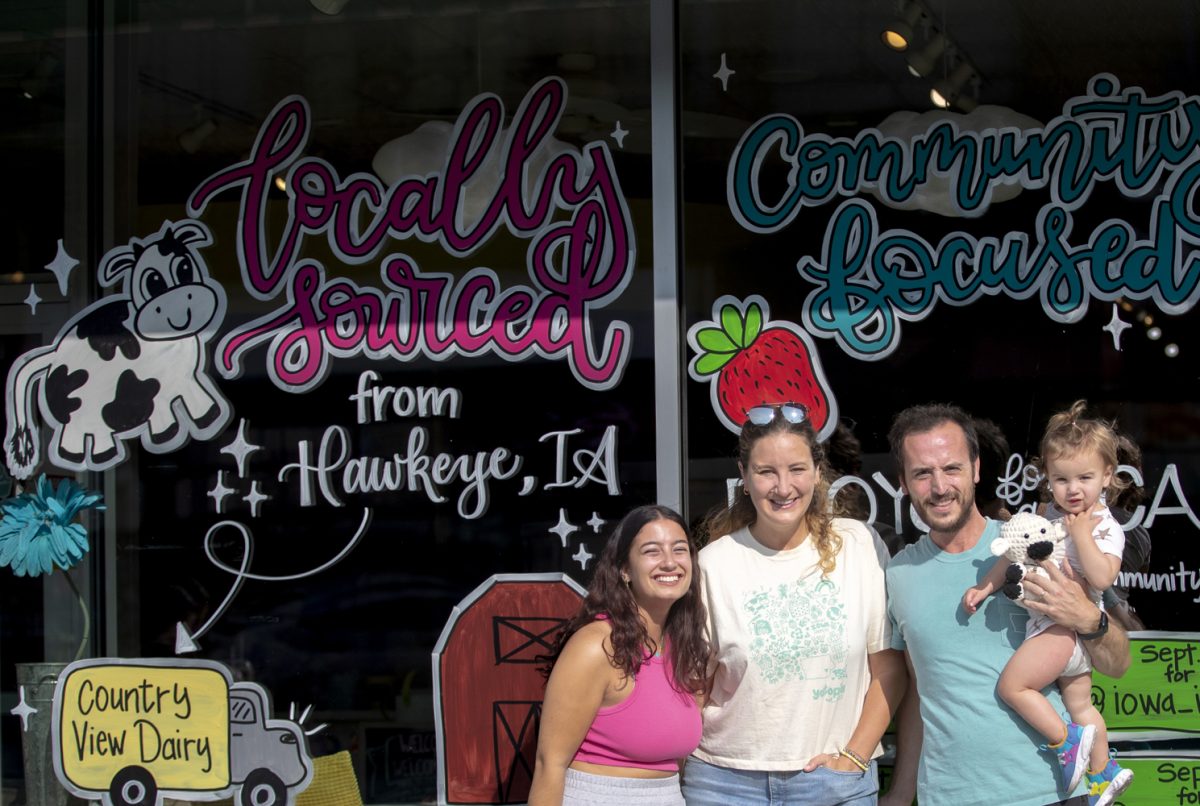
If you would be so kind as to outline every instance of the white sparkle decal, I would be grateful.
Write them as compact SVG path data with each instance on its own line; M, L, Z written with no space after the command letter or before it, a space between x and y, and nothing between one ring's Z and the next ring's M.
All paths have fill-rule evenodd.
M29 293L23 302L30 307L31 315L36 315L36 306L43 300L37 293L35 288L31 283Z
M613 131L609 134L616 142L619 148L623 149L624 139L630 133L626 130L622 128L620 120L618 120Z
M559 519L556 525L547 531L556 535L560 538L563 549L567 547L567 541L569 536L579 528L567 521L566 516L565 509L560 508L559 513Z
M723 91L727 91L729 77L737 72L729 68L726 61L726 52L721 52L721 59L720 68L713 76L721 81Z
M1118 306L1115 302L1112 307L1112 317L1107 325L1102 329L1111 333L1113 341L1114 349L1121 351L1120 341L1123 331L1131 327L1130 323L1125 322L1120 319Z
M600 529L607 522L594 511L591 518L587 523L592 529L594 533L599 533Z
M258 518L261 510L261 504L265 501L270 500L271 496L262 493L259 480L254 480L251 484L250 493L243 497L243 500L249 503L252 517Z
M39 711L26 703L24 687L22 684L19 688L19 700L18 705L11 709L10 713L20 718L22 723L22 730L27 732L29 716Z
M61 294L66 297L69 277L72 270L79 265L79 261L69 256L65 249L64 242L60 238L57 243L57 253L55 257L45 268L52 272L56 277Z
M581 544L578 550L571 558L580 564L582 570L586 570L588 562L593 558L593 555L587 551L586 544Z
M261 446L250 443L245 439L245 430L248 424L244 418L240 422L236 438L219 451L233 456L237 462L239 478L244 478L246 459L250 454L260 449Z
M227 487L224 483L224 471L220 470L217 474L217 481L214 487L208 491L207 496L213 498L215 505L215 510L217 514L224 514L224 502L225 498L234 493L234 489Z

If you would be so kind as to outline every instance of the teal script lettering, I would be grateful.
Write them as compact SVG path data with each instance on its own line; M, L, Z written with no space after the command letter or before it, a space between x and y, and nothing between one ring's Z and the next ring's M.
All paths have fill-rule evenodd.
M864 360L882 360L899 345L900 321L925 319L938 302L965 306L985 295L1004 294L1019 300L1036 296L1049 319L1070 324L1084 317L1091 300L1152 300L1164 313L1186 313L1200 297L1200 267L1193 252L1200 243L1200 222L1192 201L1200 176L1200 98L1174 93L1149 99L1139 87L1121 89L1115 77L1101 73L1089 82L1088 95L1064 103L1063 114L1040 129L1005 128L961 133L952 121L941 121L910 142L886 138L877 130L865 130L852 139L806 134L794 117L771 114L746 131L731 159L727 179L728 205L741 226L759 233L777 232L792 223L802 210L869 190L892 202L906 202L935 176L949 178L952 205L961 216L980 216L989 208L995 188L1006 183L1049 190L1050 201L1040 209L1033 233L1010 232L999 238L978 238L962 232L951 233L935 245L906 230L880 232L873 207L859 199L844 200L827 223L821 258L802 257L797 271L817 287L805 299L802 316L811 333L836 340L843 350ZM1112 182L1126 197L1137 198L1156 192L1144 238L1128 222L1109 219L1089 233L1073 233L1073 216L1100 182ZM769 197L760 181L772 156L789 166L782 191Z

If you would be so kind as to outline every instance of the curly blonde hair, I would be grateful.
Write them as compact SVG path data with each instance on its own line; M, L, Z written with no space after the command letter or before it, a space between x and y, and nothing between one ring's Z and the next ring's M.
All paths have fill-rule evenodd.
M1049 420L1040 445L1040 456L1036 462L1043 475L1048 474L1048 462L1063 456L1074 456L1086 451L1095 451L1104 463L1112 472L1111 481L1105 491L1108 498L1113 498L1130 485L1130 481L1120 476L1115 472L1120 463L1120 455L1132 453L1140 457L1140 452L1130 440L1118 432L1114 422L1086 416L1087 402L1081 399L1076 401L1068 410L1053 415Z
M818 441L814 429L807 418L798 423L789 422L786 418L777 414L767 425L756 425L748 421L742 426L738 442L738 461L742 467L747 467L753 447L763 438L785 432L801 437L810 449L815 466L819 472L818 481L813 491L805 518L811 537L819 555L819 565L824 576L835 570L837 557L842 547L842 539L832 527L833 514L828 494L831 472L828 464L824 445ZM705 519L699 530L703 540L712 540L754 524L757 519L757 510L748 495L738 494L730 505L716 508Z

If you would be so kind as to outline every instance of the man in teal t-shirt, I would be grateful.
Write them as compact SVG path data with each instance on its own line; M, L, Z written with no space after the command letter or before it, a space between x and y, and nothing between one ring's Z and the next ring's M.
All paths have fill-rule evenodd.
M967 806L971 804L1004 804L1008 806L1047 806L1061 804L1086 806L1088 796L1061 792L1059 765L1054 753L1038 749L1044 740L1001 701L995 690L1001 671L1024 636L1026 610L1002 597L993 597L970 619L960 605L963 592L980 580L994 561L989 545L998 534L998 522L983 517L975 505L974 488L978 480L978 440L970 417L955 406L935 405L912 407L897 415L889 436L903 487L930 532L892 558L886 573L889 611L893 626L892 647L906 652L910 668L910 687L898 716L898 750L892 788L880 801L881 806L909 805L915 789L920 806ZM1103 632L1098 609L1085 596L1080 586L1057 569L1049 569L1050 581L1029 578L1046 597L1045 603L1029 605L1082 635L1095 633L1085 644L1098 671L1120 677L1129 665L1128 638L1118 626ZM1057 689L1047 692L1055 706L1063 711Z

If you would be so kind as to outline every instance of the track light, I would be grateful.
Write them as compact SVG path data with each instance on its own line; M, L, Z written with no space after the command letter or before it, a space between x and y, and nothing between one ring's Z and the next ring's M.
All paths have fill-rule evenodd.
M963 90L970 82L978 80L978 76L972 64L964 59L960 61L951 73L945 78L937 82L930 91L931 102L938 108L947 109L957 104L960 108L974 108L976 104L974 98L963 96Z
M933 35L923 48L918 51L909 49L906 56L909 71L913 76L921 78L926 77L934 73L940 64L949 44L947 37L943 33L939 32Z
M915 28L924 15L922 6L914 0L907 0L902 7L901 14L886 26L881 33L881 39L888 48L897 51L906 51L915 38Z

